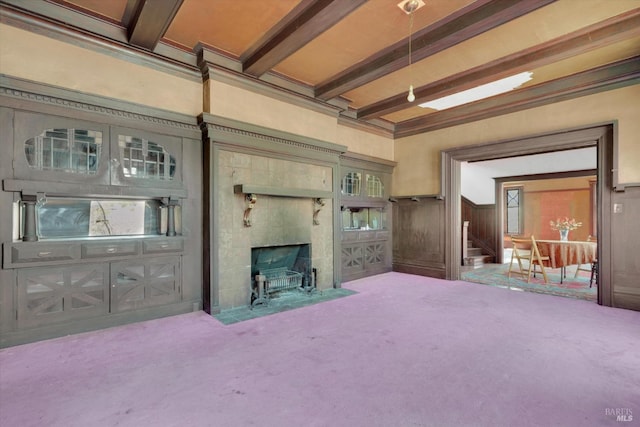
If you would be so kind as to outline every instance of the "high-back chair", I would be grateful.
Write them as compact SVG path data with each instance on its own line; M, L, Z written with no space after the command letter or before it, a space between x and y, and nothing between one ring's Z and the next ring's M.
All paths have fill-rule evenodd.
M597 259L593 261L589 267L584 267L581 263L577 268L574 277L575 278L578 276L580 271L586 271L591 273L590 278L590 289L595 281L597 281L598 265ZM597 238L593 236L589 235L587 239L588 242L593 242L597 243Z
M513 248L511 262L508 272L508 276L510 279L512 274L519 275L523 277L527 276L527 283L529 283L533 272L534 278L536 273L535 266L539 265L544 278L544 282L548 284L548 280L543 261L549 261L549 256L542 257L537 246L534 236L527 238L520 238L511 236ZM514 259L517 260L518 271L514 271ZM528 265L528 269L527 271L523 265L523 261L527 261Z

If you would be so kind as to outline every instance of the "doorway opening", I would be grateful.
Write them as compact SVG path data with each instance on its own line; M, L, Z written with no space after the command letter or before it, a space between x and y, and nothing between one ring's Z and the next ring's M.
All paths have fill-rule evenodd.
M457 280L461 277L462 238L461 197L461 162L500 159L561 151L595 147L597 154L596 183L596 229L598 237L597 257L599 264L597 291L597 303L603 305L612 306L611 283L611 216L612 194L615 183L612 175L615 139L614 138L616 123L522 138L492 143L456 148L442 152L443 187L442 192L445 197L445 214L447 223L445 240L447 249L445 255L446 279ZM495 233L495 246L501 259L504 245L502 233ZM500 230L503 224L496 224L496 230Z

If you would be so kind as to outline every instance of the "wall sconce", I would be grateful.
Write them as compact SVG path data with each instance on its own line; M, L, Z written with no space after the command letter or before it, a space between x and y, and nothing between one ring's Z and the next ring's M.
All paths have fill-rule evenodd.
M415 197L411 197L410 200L414 202L419 202L420 200L419 198L414 196Z

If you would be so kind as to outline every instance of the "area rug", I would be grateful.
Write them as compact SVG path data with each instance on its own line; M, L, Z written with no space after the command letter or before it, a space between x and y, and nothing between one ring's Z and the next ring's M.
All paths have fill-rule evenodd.
M532 277L529 284L518 276L508 277L508 272L509 264L487 264L481 268L465 271L461 275L461 279L465 281L489 285L518 290L548 294L587 300L593 301L597 301L597 286L589 287L590 273L581 271L578 277L574 278L575 271L567 271L567 276L560 284L560 269L546 269L548 279L548 283L545 284L541 273L538 273L536 278Z

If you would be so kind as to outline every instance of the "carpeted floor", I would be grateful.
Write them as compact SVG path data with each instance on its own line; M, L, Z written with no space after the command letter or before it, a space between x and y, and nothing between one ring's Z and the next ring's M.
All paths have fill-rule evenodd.
M584 301L525 292L510 292L494 287L459 281L447 281L398 273L389 273L347 283L343 287L357 293L321 303L227 325L202 312L192 313L4 349L0 351L0 425L9 427L196 426L332 427L481 426L618 426L617 413L631 414L633 421L622 425L637 425L640 415L640 312L609 308Z
M509 264L487 264L481 268L461 272L461 279L466 281L512 289L568 297L593 301L597 301L597 286L589 287L590 273L586 272L580 272L577 278L573 278L576 271L568 268L567 277L563 279L563 283L560 283L560 269L546 269L548 279L548 283L545 283L541 273L539 271L536 278L532 277L530 283L515 274L509 279L508 274Z

